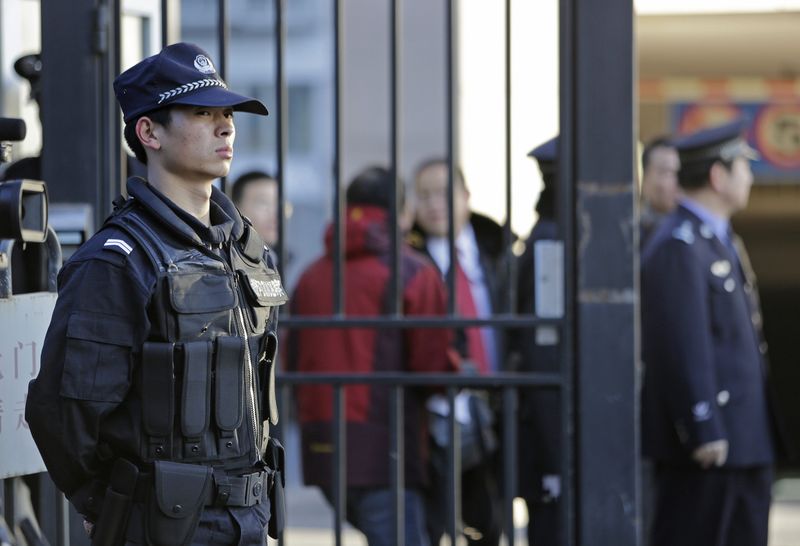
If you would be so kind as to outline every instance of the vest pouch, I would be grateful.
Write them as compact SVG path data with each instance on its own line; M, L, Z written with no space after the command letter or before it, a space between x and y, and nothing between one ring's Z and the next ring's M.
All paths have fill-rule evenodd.
M151 494L147 500L145 508L145 532L148 546L183 546L189 544L196 530L204 504L209 497L213 482L211 467L162 461L156 461L154 469L154 482Z
M258 334L263 333L267 325L271 308L282 305L288 301L288 296L283 288L279 274L274 270L262 267L258 268L238 269L237 273L250 310L248 314L253 331Z
M242 424L245 397L244 388L244 340L238 337L228 336L221 336L216 339L215 368L215 420L218 436L218 443L217 448L219 457L223 459L240 456L239 441L237 430Z
M142 413L143 429L147 439L144 456L145 460L172 458L172 437L174 418L174 385L175 381L174 364L174 344L161 342L147 342L143 344L141 369L143 390L146 394L142 399Z
M183 437L183 459L197 459L205 455L202 440L209 427L211 399L211 342L205 341L183 343L183 380L181 402L181 430Z
M213 332L228 332L230 317L229 311L236 306L236 296L231 278L223 271L204 269L199 271L169 273L168 280L171 305L177 314L178 339L188 339L209 338Z

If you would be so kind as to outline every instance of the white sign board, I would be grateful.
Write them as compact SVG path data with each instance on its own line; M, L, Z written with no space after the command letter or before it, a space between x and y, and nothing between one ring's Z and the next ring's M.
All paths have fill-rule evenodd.
M28 383L39 373L41 348L56 301L56 293L34 293L13 296L8 299L0 299L0 479L45 471L44 465L32 438L24 414Z

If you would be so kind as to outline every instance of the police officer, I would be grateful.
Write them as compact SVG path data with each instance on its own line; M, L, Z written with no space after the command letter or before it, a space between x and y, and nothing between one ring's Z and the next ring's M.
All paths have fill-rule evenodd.
M96 544L264 544L271 506L275 524L278 507L268 499L268 491L279 494L281 448L269 436L269 424L277 421L274 391L277 309L287 299L269 252L255 230L211 181L228 173L234 149L234 111L268 115L262 102L230 92L206 52L191 44L177 43L131 67L114 81L114 89L124 115L126 141L147 167L148 179L131 178L127 184L128 200L119 199L103 228L74 254L59 274L59 297L43 348L41 372L30 386L26 409L30 429L53 480L84 518Z
M526 389L521 393L519 424L520 495L525 499L529 511L528 543L534 546L562 544L559 524L561 429L559 396L557 392L538 389ZM536 206L538 220L526 242L525 250L520 260L518 270L518 309L520 313L533 314L536 308L534 282L537 265L534 261L534 248L538 241L557 239L557 230L555 208L555 188L558 178L558 153L559 137L554 137L534 149L527 155L538 162L544 184ZM558 330L551 326L539 326L533 335L528 331L513 332L512 347L520 356L520 370L528 372L559 372Z
M679 182L684 192L677 209L661 222L642 252L642 336L645 373L642 400L643 453L655 461L656 504L652 537L652 545L708 546L766 546L773 469L779 437L768 384L766 355L756 285L743 245L730 228L730 216L746 207L753 178L748 161L757 157L743 136L747 126L744 120L738 120L675 140L680 156Z

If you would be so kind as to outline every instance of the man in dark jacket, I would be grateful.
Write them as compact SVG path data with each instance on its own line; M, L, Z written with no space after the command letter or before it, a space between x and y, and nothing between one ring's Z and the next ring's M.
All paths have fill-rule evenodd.
M680 157L679 181L684 192L677 210L663 220L645 247L642 257L642 340L645 371L642 399L642 434L644 455L654 460L657 493L652 546L746 546L767 546L773 465L780 445L768 382L768 369L755 279L742 242L730 229L730 216L746 207L753 178L748 160L756 156L745 140L746 123L740 120L675 140Z
M266 494L282 483L276 472L281 450L269 437L269 424L278 421L273 387L278 307L287 299L264 242L212 182L229 172L235 134L233 110L266 115L268 110L259 101L229 92L206 53L192 44L177 43L135 65L116 79L113 86L124 115L126 140L148 170L148 181L132 177L127 184L129 199L116 201L116 210L101 230L76 252L59 274L59 297L43 347L41 372L30 386L25 415L52 479L86 520L94 544L223 545L264 545L271 504Z
M503 229L490 218L470 211L470 194L462 172L457 168L454 178L453 216L455 252L452 262L456 264L455 279L455 303L459 315L465 318L489 318L502 307L504 258ZM415 172L416 205L414 226L409 238L412 245L432 258L444 278L451 267L448 236L448 162L443 159L432 159L422 163ZM493 452L485 453L477 465L462 470L462 516L466 527L465 534L470 544L498 545L502 529L502 505L497 479L499 459L494 442ZM464 371L481 374L488 374L501 370L504 352L502 332L490 327L457 329L454 350ZM429 526L432 542L436 544L445 530L443 487L435 485L430 490ZM439 483L445 480L444 467L437 470ZM496 439L496 431L489 430L487 435ZM474 422L481 421L474 415Z
M423 328L395 329L326 328L297 330L290 337L289 368L302 372L445 372L456 370L446 354L451 335L447 329ZM394 544L393 524L395 516L390 485L390 462L389 387L354 385L346 388L347 452L347 520L366 535L370 546ZM386 168L370 168L358 175L347 189L346 233L344 273L345 314L355 317L376 317L389 313L390 273L389 199L395 183ZM428 545L421 491L427 482L425 393L411 389L405 395L405 535L407 544ZM299 418L302 434L304 478L307 484L318 485L331 500L331 458L334 448L331 432L332 410L332 389L328 386L305 386L298 389ZM445 292L437 270L426 258L403 245L398 259L402 286L402 313L407 316L436 316L445 314ZM333 311L332 281L334 266L331 228L326 235L326 254L304 271L293 296L292 311L295 316L331 315Z
M562 543L559 521L559 504L561 497L561 413L559 392L539 389L526 389L520 395L519 438L520 495L526 500L529 514L528 543L533 546L555 545ZM538 162L544 184L536 206L538 219L528 239L518 267L518 312L526 314L537 314L536 280L546 264L536 263L536 248L557 243L559 233L555 211L556 185L558 178L558 154L559 138L555 137L535 148L528 155ZM559 329L554 326L537 326L534 331L526 330L516 331L512 337L512 350L519 353L519 371L557 373L560 369Z

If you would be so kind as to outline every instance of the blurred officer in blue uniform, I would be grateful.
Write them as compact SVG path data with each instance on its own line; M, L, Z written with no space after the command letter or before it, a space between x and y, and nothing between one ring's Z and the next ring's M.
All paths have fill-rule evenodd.
M740 239L730 230L730 216L746 207L753 178L748 161L757 157L744 138L747 123L741 120L702 131L674 141L680 155L679 181L683 191L677 210L662 221L643 250L641 295L643 356L645 371L642 399L643 454L655 461L657 497L651 545L656 546L767 546L773 469L780 438L768 383L768 370L755 277Z
M185 545L264 545L268 522L279 525L281 447L269 437L269 424L277 421L274 391L277 309L287 299L265 243L227 197L211 184L217 178L227 175L233 155L235 111L268 115L263 103L228 91L205 51L191 44L177 43L131 67L114 81L114 89L124 115L126 140L139 159L147 164L148 180L132 177L127 184L128 199L115 201L115 210L100 230L76 252L59 273L59 297L43 347L41 372L30 386L25 415L51 477L86 521L94 545L128 544Z
M519 443L520 494L526 501L529 514L528 543L533 546L557 545L562 543L559 522L559 503L561 496L561 430L559 393L553 390L527 389L520 392ZM558 230L556 219L556 186L558 179L558 152L559 138L555 137L535 148L527 155L538 162L544 184L536 206L538 219L526 242L525 250L520 260L518 270L518 313L534 314L536 309L535 292L536 265L534 248L538 241L557 240ZM519 354L519 372L559 372L559 332L555 326L537 326L534 333L529 330L515 331L512 336L512 351Z

